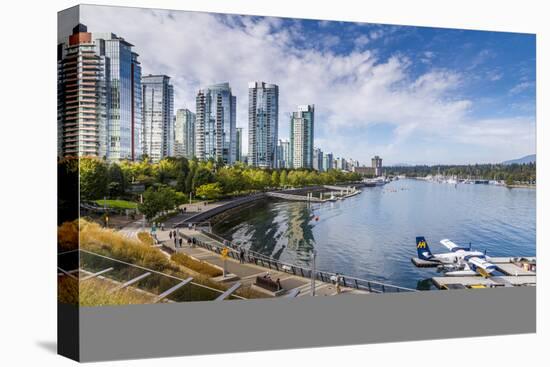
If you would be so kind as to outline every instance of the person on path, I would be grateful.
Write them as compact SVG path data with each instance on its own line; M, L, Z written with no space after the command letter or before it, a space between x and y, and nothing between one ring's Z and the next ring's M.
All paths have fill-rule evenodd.
M179 240L179 247L182 248L183 239L180 237Z
M174 235L173 239L174 241L174 247L177 248L177 239Z
M170 230L169 234L169 238L172 239L172 233Z
M239 251L239 259L240 263L245 263L245 252L243 248L241 247Z
M339 274L340 273L336 273L335 281L336 283L336 290L337 294L340 294L341 292L340 282L341 278Z

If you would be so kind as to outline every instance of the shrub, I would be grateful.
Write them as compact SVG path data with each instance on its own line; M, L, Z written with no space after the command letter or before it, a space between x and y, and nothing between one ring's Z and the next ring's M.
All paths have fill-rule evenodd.
M175 270L167 257L158 249L145 244L138 240L130 239L110 229L101 228L98 224L80 220L80 247L85 250L111 257L145 267L158 271Z
M97 279L90 279L83 282L80 282L79 293L80 306L97 306L114 305L141 304L150 303L153 301L153 297L130 288L125 288L125 289L112 292L114 286L104 281Z
M145 232L139 232L137 235L138 239L142 242L147 245L152 246L156 243L155 242L151 235L149 233Z
M223 272L217 268L207 263L193 258L185 254L181 253L176 253L171 256L171 260L178 264L202 274L206 275L210 277L215 277L219 276L223 274Z

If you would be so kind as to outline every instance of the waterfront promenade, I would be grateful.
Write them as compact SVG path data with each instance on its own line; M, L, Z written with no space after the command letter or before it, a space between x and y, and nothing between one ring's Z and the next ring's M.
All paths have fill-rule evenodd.
M283 288L287 293L296 288L300 291L298 297L311 295L311 279L281 271L270 269L257 265L249 263L242 264L238 261L230 257L225 259L228 273L236 275L237 278L227 283L232 284L238 281L245 285L253 284L257 276L263 276L268 272L273 280L279 279ZM169 236L169 231L160 231L157 235L158 240L166 247L175 252L182 252L189 256L221 268L223 267L223 261L220 255L204 248L200 247L190 247L185 240L182 247L175 247L173 241ZM223 244L211 238L196 230L185 228L179 228L180 234L218 247L223 249ZM316 296L330 296L337 295L336 285L318 280L315 280L315 290ZM367 294L367 291L342 286L340 295L347 294Z

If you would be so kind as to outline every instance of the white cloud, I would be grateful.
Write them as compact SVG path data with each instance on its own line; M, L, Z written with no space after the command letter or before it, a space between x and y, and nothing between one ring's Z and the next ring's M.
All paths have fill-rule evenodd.
M210 84L229 81L237 98L237 122L247 137L248 82L257 80L278 84L280 89L280 138L288 137L289 114L300 104L316 104L316 144L340 156L353 156L363 162L367 161L370 150L359 143L352 146L342 133L351 128L365 128L376 123L387 123L395 126L395 140L389 148L379 147L400 156L402 161L415 152L407 152L401 143L417 132L439 136L441 131L450 131L470 138L470 130L463 127L473 123L468 116L473 102L460 96L462 74L443 69L431 70L417 77L412 77L411 66L414 62L402 55L396 55L384 60L378 58L374 50L355 50L346 55L334 54L327 45L338 43L338 37L322 39L307 39L298 20L282 28L280 19L231 16L218 16L207 13L154 11L146 9L82 6L81 18L91 32L113 32L133 43L140 56L143 72L170 75L175 88L175 107L195 109L195 95L199 88ZM370 39L378 39L384 35L380 29L356 39L355 43L366 45ZM521 135L519 126L515 130L498 130ZM313 48L307 47L309 43L328 47ZM355 142L358 137L348 137ZM244 141L245 152L248 144Z
M509 90L509 94L511 95L515 95L520 93L534 86L534 83L532 82L523 81L517 84Z
M497 71L493 70L492 71L488 71L486 74L487 78L491 81L498 81L502 79L503 75L503 74Z
M354 40L355 47L362 48L365 46L370 42L370 37L369 39L368 35L362 34Z

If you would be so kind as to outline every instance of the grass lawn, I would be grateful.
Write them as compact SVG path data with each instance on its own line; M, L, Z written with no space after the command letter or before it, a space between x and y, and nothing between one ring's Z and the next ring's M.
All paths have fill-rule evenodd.
M104 200L100 199L102 200L96 200L95 203L103 207L105 204L108 208L119 209L136 209L137 207L137 203L129 201L121 200Z

